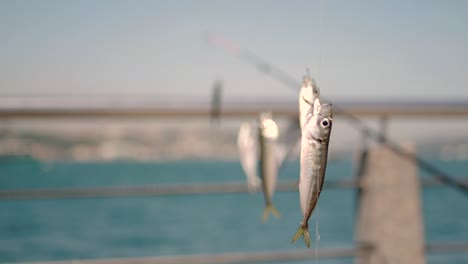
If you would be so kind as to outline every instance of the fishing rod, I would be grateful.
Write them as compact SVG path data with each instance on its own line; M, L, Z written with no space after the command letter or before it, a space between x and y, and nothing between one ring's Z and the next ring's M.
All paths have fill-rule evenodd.
M357 117L341 108L334 105L334 110L339 113L351 122L351 125L366 136L364 137L370 138L380 143L385 143L391 151L418 165L422 169L429 173L439 181L455 188L468 197L468 184L462 182L456 179L452 176L444 172L423 159L412 153L410 153L404 150L396 143L380 132L372 129L364 124L365 123ZM207 42L222 48L233 56L239 57L246 62L256 66L258 70L265 74L270 76L297 92L297 88L302 86L294 77L277 67L268 62L249 50L218 34L207 34L206 37Z

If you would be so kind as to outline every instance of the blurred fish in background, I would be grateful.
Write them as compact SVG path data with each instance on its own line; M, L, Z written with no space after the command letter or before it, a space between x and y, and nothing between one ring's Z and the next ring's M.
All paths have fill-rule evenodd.
M259 113L259 118L257 123L251 122L245 122L241 124L238 132L237 141L240 163L246 177L248 191L251 193L258 191L261 187L264 194L266 207L262 219L266 221L270 212L278 218L281 214L272 204L272 198L275 192L278 175L285 167L286 161L298 156L301 131L299 125L299 119L294 118L288 123L287 128L280 132L279 127L272 117L270 112Z
M260 186L261 181L257 174L258 170L257 168L259 156L258 148L257 135L257 129L255 125L249 122L245 122L240 125L237 140L237 144L239 152L240 162L247 179L248 191L251 193L257 191Z
M280 218L280 213L274 206L272 202L276 187L279 167L279 164L277 156L276 141L279 136L279 130L277 124L272 118L272 114L268 112L260 114L258 119L259 125L258 129L260 161L259 172L262 182L262 188L265 200L265 207L262 218L264 222L268 219L269 212L275 216L275 217Z

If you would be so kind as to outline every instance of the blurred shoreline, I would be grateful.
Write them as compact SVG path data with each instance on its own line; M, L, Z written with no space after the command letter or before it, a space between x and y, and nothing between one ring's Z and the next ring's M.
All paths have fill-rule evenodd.
M82 161L107 161L123 159L145 161L177 160L184 159L205 159L228 160L237 159L236 133L223 131L221 134L201 128L196 129L191 128L189 134L180 129L167 128L156 131L131 131L111 129L104 129L91 132L86 130L76 131L78 133L64 133L52 130L48 131L14 130L1 133L0 142L0 156L29 156L35 159L43 161L65 160Z
M56 126L49 124L41 124L40 126L20 127L4 128L0 130L0 157L11 156L28 156L40 161L79 161L84 162L122 160L149 161L168 161L189 159L198 160L238 160L237 139L237 124L225 125L221 127L205 124L176 126L157 124L140 126L108 124L93 124L68 126L64 124ZM468 139L460 137L436 140L410 141L417 145L420 153L445 160L468 160ZM337 131L332 139L332 144L329 155L329 159L339 159L349 157L360 143L348 144L346 140L354 140Z

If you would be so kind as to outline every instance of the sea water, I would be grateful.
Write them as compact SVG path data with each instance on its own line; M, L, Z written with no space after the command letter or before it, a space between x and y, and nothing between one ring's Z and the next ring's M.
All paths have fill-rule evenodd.
M246 193L139 197L25 200L0 200L0 262L12 262L157 256L216 253L265 251L305 249L302 239L291 245L290 239L297 230L301 217L297 192L278 192L272 200L282 215L280 219L271 218L265 223L260 222L264 205L262 193L250 194ZM5 157L0 159L0 190L51 188L74 188L114 186L135 186L197 183L246 182L238 161L209 161L141 162L120 161L93 163L61 162L43 163L25 157ZM424 188L422 195L426 243L439 242L468 241L468 199L450 187ZM352 189L327 189L323 191L319 204L319 209L310 221L311 225L312 248L315 247L315 223L318 216L320 239L317 248L351 247L354 241L355 193ZM350 179L354 175L351 158L340 160L330 160L326 180ZM428 263L468 263L468 253L458 254L428 255ZM433 164L453 175L466 175L468 164L464 162L444 162L433 159ZM296 180L299 174L299 163L292 160L281 173L279 181ZM320 263L354 263L351 259L319 260Z

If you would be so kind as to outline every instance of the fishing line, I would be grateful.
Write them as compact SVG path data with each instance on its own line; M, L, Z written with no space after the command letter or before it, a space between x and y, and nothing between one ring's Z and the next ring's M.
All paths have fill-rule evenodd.
M352 114L345 111L338 106L334 105L334 112L339 114L350 121L351 126L361 132L365 137L370 138L379 143L383 142L395 153L405 158L427 172L433 177L441 182L450 186L458 190L468 198L468 185L458 180L452 176L444 172L418 156L416 154L410 153L404 150L396 143L382 133L369 127L357 117ZM301 87L301 83L298 82L296 78L267 62L247 49L238 47L238 49L234 51L227 49L229 51L235 55L241 57L247 62L256 65L258 69L267 75L269 75L291 89L297 92L297 87ZM226 49L225 46L208 39L214 44L219 45Z
M321 0L320 3L319 23L319 47L318 46L319 52L318 60L317 73L317 82L319 82L321 81L320 76L320 70L322 61L323 45L322 41L323 37L323 0Z
M320 1L319 18L319 38L318 36L319 41L318 43L319 47L317 71L317 75L318 83L320 80L320 69L322 57L322 49L323 43L322 45L323 31L323 0ZM315 236L315 262L318 263L318 241L320 240L319 229L319 202L320 190L319 186L321 185L319 177L318 176L318 181L316 186L317 200L316 202L317 204ZM326 159L328 157L321 157ZM312 92L313 94L313 90L312 88Z

